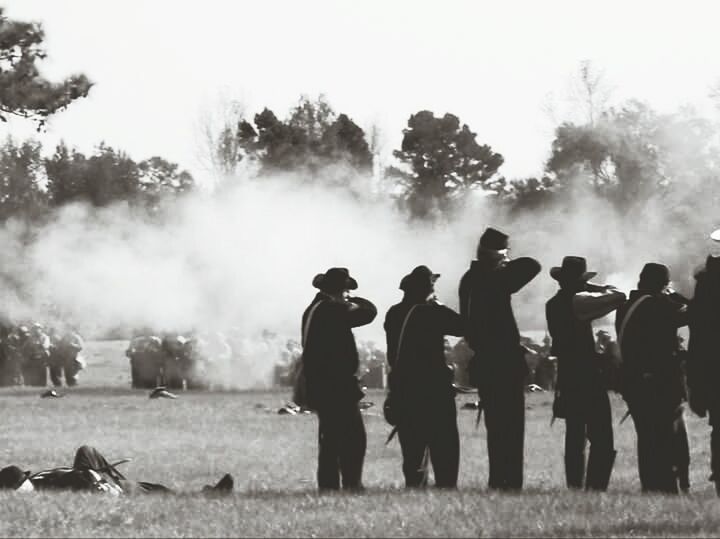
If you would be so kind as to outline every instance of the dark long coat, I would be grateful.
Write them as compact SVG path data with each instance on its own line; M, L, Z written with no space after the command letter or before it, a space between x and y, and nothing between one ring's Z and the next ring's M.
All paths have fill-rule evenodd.
M518 258L499 266L494 265L489 258L479 256L478 260L472 262L470 268L462 277L459 289L461 315L465 325L465 339L473 350L477 359L484 363L483 367L487 374L522 381L527 373L527 366L524 359L524 354L520 347L520 335L512 309L511 296L526 285L540 272L541 266L536 260L528 257Z
M377 314L377 309L370 301L358 297L342 302L334 300L319 292L302 316L303 345L304 345L302 357L308 404L313 408L360 400L363 395L358 386L356 375L359 364L358 352L352 329L372 322ZM308 318L312 312L312 318L308 324Z
M691 398L691 404L699 403L705 410L712 409L720 412L720 394L717 390L720 379L720 275L709 272L705 269L696 274L696 284L695 293L689 309L689 326L690 330L688 348L687 381Z
M404 300L388 309L384 325L387 339L388 363L391 369L389 378L390 390L411 400L421 400L450 395L454 395L453 383L453 372L447 365L445 354L444 335L462 336L462 321L460 315L446 306L433 303L417 303ZM414 307L404 331L400 361L398 354L398 346L401 330L409 311Z

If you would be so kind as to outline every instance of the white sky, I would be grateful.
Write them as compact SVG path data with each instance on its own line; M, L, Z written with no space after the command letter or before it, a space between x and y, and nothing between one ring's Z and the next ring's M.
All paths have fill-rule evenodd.
M551 143L553 123L543 106L554 94L559 117L566 115L564 102L570 81L581 60L588 59L604 70L615 100L638 96L660 110L672 110L687 102L707 107L708 88L720 79L719 4L711 2L509 1L287 0L242 1L238 0L0 0L10 18L42 21L50 56L44 72L53 79L81 70L97 83L89 97L54 117L42 139L52 145L61 137L87 153L102 140L140 160L157 154L177 162L200 176L198 123L204 111L216 108L220 96L239 99L251 115L268 106L282 118L302 93L313 96L323 91L336 111L346 112L366 129L374 122L382 129L387 152L398 147L408 115L422 109L455 113L507 160L502 170L508 177L539 173ZM34 134L22 121L0 125L0 134Z

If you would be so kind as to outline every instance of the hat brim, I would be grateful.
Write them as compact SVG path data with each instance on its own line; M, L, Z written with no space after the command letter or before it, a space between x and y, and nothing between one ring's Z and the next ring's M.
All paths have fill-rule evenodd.
M398 289L405 291L427 284L427 282L418 280L418 278L412 274L408 274L402 279ZM430 283L433 284L440 278L441 274L434 273L430 275Z
M312 286L322 291L325 277L325 274L317 274L312 281ZM358 284L356 280L348 275L345 282L344 287L345 290L355 290L358 288Z
M552 278L558 281L564 280L566 276L563 271L561 267L552 267L550 270L550 274ZM575 280L582 281L587 281L591 279L597 275L597 272L585 272Z

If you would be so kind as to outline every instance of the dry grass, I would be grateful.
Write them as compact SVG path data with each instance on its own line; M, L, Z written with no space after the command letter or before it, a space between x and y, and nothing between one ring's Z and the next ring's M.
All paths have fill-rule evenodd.
M689 417L692 453L691 476L692 494L684 497L643 496L639 494L634 447L634 432L630 421L616 427L617 462L609 493L602 495L568 493L564 487L562 463L563 421L549 428L550 396L534 394L528 397L526 452L526 490L520 495L495 495L485 491L487 472L484 428L474 429L474 411L459 411L462 450L459 492L403 492L398 442L383 446L388 430L376 405L365 416L368 433L368 448L364 478L368 491L360 495L319 495L315 493L316 423L315 416L284 416L274 413L289 395L287 391L231 393L185 393L177 400L149 400L145 391L130 391L127 359L122 355L124 343L94 343L88 357L90 365L79 386L62 399L39 399L39 389L3 389L0 393L4 437L0 450L0 465L14 463L33 470L71 463L75 448L85 443L95 445L110 458L133 457L122 469L131 478L163 483L181 492L175 496L136 496L119 499L68 493L0 494L0 535L13 536L596 536L714 536L720 528L717 500L707 479L709 430L704 421ZM214 482L228 470L236 479L236 495L213 500L196 494L204 484ZM625 411L620 401L614 398L615 424ZM381 404L382 393L371 393L368 399ZM458 402L472 399L463 395Z

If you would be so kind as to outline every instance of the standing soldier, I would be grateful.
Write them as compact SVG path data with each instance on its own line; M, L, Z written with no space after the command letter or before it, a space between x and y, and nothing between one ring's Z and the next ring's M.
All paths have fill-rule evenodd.
M39 323L34 323L29 330L21 350L22 351L23 363L22 368L24 384L27 386L47 386L48 365L51 345L49 336L45 332L44 327Z
M64 376L66 385L70 387L77 385L79 372L86 367L86 362L80 353L84 346L84 342L79 333L69 330L62 334L58 330L53 328L49 333L52 344L49 363L50 378L54 386L61 387L63 375Z
M710 480L715 483L716 492L720 497L720 393L717 388L720 383L720 352L718 348L718 335L720 335L720 256L708 256L705 267L695 275L696 283L695 293L689 309L689 334L687 368L687 379L689 394L689 403L693 412L704 418L709 412L709 422L712 428L710 444L711 456L711 473Z
M564 457L567 487L574 488L603 491L607 489L616 453L614 446L611 412L608 390L600 367L597 363L592 321L608 314L619 307L625 301L625 294L608 285L598 285L587 282L597 273L587 271L586 261L583 257L568 256L563 259L561 267L553 267L549 273L560 284L560 291L546 303L546 319L552 342L551 354L558 358L558 375L553 414L566 420L565 447ZM586 439L591 443L586 472L585 453Z
M13 384L13 383L8 354L8 349L9 345L8 340L12 330L12 324L9 318L0 311L0 386L8 386Z
M427 455L432 462L436 486L456 488L459 465L459 437L457 425L453 371L448 367L445 357L445 335L462 336L462 321L459 314L434 299L434 282L440 277L425 266L419 266L401 280L400 289L404 291L403 300L389 309L384 323L387 339L388 363L390 367L389 381L392 406L396 407L397 428L403 456L403 469L406 487L425 487L428 479Z
M318 486L322 490L340 488L340 475L344 489L362 489L362 470L366 447L366 434L358 403L363 396L356 377L359 364L358 353L352 329L372 322L378 313L375 306L366 299L349 296L349 291L357 289L357 283L345 268L330 268L326 273L317 275L313 280L313 285L320 290L302 316L303 370L305 377L308 406L317 411L319 422Z
M638 463L640 480L643 492L679 493L674 470L675 458L673 448L675 441L674 422L684 394L682 375L677 351L678 343L677 329L688 323L687 301L669 288L670 276L667 266L656 263L647 263L641 272L637 289L632 291L627 302L618 310L616 325L622 358L622 393L634 422L637 435Z
M511 296L531 281L540 272L540 264L534 259L525 257L512 260L508 257L508 235L489 227L481 236L477 252L477 258L461 279L459 290L461 314L464 322L465 338L474 353L469 366L471 383L477 387L485 414L489 463L489 489L518 490L522 488L523 474L525 403L524 384L527 368L511 303Z

